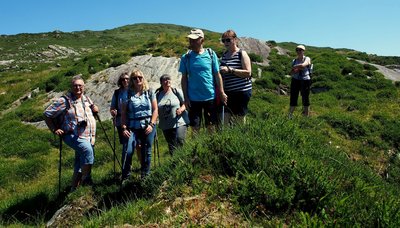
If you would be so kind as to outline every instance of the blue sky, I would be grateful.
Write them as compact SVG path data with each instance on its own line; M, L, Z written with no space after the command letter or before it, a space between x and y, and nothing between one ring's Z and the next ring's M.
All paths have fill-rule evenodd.
M301 1L285 0L257 0L253 1L237 0L217 1L219 0L185 1L148 0L146 1L124 0L0 0L0 34L37 33L58 30L66 32L86 30L103 30L136 23L168 23L206 29L218 32L223 32L230 28L236 31L239 36L253 37L263 40L274 40L278 42L284 42L289 41L318 47L348 48L372 54L391 56L400 56L400 0L305 0Z

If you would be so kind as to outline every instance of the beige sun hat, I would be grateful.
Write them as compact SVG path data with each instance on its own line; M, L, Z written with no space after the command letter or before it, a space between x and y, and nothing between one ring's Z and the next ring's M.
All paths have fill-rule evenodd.
M304 52L306 50L304 45L299 45L295 48L298 49L302 49Z
M192 29L187 37L191 39L193 39L204 38L204 34L202 30L200 29Z

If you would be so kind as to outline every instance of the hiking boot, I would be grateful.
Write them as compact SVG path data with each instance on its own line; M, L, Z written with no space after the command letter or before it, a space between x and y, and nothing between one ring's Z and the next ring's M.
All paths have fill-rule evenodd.
M76 191L77 189L77 187L71 186L70 191L69 189L69 193L72 193Z
M93 182L91 177L88 177L83 180L82 181L82 186L93 186Z
M121 181L125 181L125 180L129 179L129 178L131 174L129 173L127 174L122 174L121 179Z

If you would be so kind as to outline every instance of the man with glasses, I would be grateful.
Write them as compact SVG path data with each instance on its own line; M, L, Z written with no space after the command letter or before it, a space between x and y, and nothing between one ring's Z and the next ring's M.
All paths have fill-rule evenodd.
M71 191L75 190L80 184L85 185L92 185L91 172L91 168L94 162L94 149L96 129L96 125L95 116L99 110L97 106L93 104L92 100L87 97L84 93L84 81L80 75L72 77L71 86L71 91L48 106L44 113L46 123L55 135L59 135L68 146L75 150L74 171L71 186ZM60 119L60 126L53 121L57 118Z
M204 38L204 34L202 30L198 29L192 29L187 37L188 37L190 50L182 56L179 69L182 74L181 84L184 95L185 105L189 112L189 116L190 124L195 132L199 131L201 124L202 114L204 111L204 118L205 124L210 131L212 127L217 124L218 120L217 115L217 108L215 104L215 99L217 94L225 105L227 101L227 96L224 92L221 76L219 70L219 65L216 53L210 49L203 48Z

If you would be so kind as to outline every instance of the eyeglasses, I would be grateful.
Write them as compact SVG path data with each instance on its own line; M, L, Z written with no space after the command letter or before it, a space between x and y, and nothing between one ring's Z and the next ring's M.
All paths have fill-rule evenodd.
M73 84L74 89L75 88L80 88L85 86L81 84L80 84Z
M226 38L224 39L225 38L221 39L221 42L224 43L226 42L229 43L231 42L231 38Z
M136 76L131 78L134 80L138 80L141 81L143 78L144 77Z

